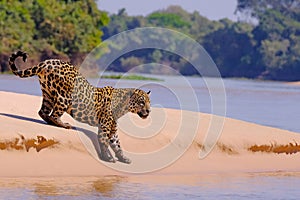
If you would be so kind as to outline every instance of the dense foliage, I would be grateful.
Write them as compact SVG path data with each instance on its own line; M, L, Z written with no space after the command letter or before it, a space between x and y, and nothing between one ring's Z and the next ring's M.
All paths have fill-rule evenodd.
M99 11L94 0L79 1L75 0L24 0L20 1L6 0L0 1L0 42L1 62L2 72L6 69L7 56L16 50L21 49L29 53L31 58L42 59L49 57L62 57L66 59L70 59L79 55L83 55L91 50L101 42L102 32L100 28L108 23L109 19L106 13Z
M190 13L177 6L171 6L166 9L157 11L145 16L129 16L125 9L121 9L117 14L113 14L108 17L106 13L99 10L94 0L79 1L75 0L22 0L18 1L2 0L0 4L0 51L1 71L7 70L7 59L11 52L21 49L29 53L32 59L38 60L57 57L71 60L76 63L95 47L103 40L123 31L140 27L163 27L172 29L186 34L200 43L209 53L217 65L223 77L241 77L280 80L300 80L300 0L238 0L236 12L240 19L237 23L226 19L212 21L202 16L197 12ZM198 73L185 59L168 51L153 49L144 49L127 53L111 64L110 69L116 71L127 71L138 65L149 63L159 63L170 66L185 75L194 75ZM149 73L164 73L164 68L158 69L149 67ZM198 54L191 49L183 49L193 57Z
M157 11L147 16L129 16L123 8L119 13L110 16L111 20L108 26L102 28L104 33L103 40L115 34L132 28L149 26L170 28L185 33L201 43L211 56L217 65L223 77L236 77L257 78L279 80L300 80L300 4L298 0L250 0L252 1L239 0L236 12L238 13L241 19L249 19L233 22L228 19L224 19L217 21L212 21L202 16L197 12L189 13L177 6L171 6L164 10ZM145 63L157 62L171 66L184 75L193 75L198 73L188 62L178 56L165 51L150 49L130 52L112 64L111 69L118 71L127 71L134 66Z

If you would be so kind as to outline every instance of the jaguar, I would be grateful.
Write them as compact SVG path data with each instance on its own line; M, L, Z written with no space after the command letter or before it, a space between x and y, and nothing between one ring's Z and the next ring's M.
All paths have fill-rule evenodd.
M113 151L118 161L129 164L131 160L125 156L120 145L120 141L117 134L117 120L128 112L136 113L140 118L145 119L150 115L150 93L137 88L116 88L109 86L102 87L102 88L91 85L75 66L67 62L57 59L48 59L24 70L21 70L17 67L15 62L20 56L25 63L28 56L24 51L18 51L10 56L9 63L12 73L22 78L31 77L37 75L38 77L42 92L42 105L38 113L41 118L48 124L68 129L74 128L70 124L62 122L61 117L64 113L69 113L75 120L98 128L98 140L100 148L100 159L109 162L116 162L109 149L109 146Z

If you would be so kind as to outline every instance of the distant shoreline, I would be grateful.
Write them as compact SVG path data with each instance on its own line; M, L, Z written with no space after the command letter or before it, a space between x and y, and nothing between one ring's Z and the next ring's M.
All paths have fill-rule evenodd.
M287 84L291 85L300 86L300 81L297 81L293 82L287 82Z
M136 73L125 75L124 75L120 72L107 72L109 73L104 75L97 77L99 76L90 76L92 77L87 76L87 78L95 78L114 79L134 80L147 80L160 81L164 81L164 80L159 78L153 77L151 75L156 76L156 74L148 74L144 76L144 75ZM282 81L278 80L260 79L256 79L240 77L223 77L222 79L242 80L257 81L275 82L282 83L286 83L292 85L300 85L300 81ZM3 71L5 72L0 72L0 75L9 75L16 76L9 71ZM197 77L201 78L201 76L197 76L193 75L191 76L183 76L186 77ZM169 75L172 76L177 76L175 75ZM213 78L215 77L210 77Z
M103 75L98 78L102 79L100 78L107 79L116 79L133 80L138 80L145 81L143 80L156 81L163 81L163 79L156 78L147 76L144 76L136 74L123 75L121 74L113 74L109 75Z

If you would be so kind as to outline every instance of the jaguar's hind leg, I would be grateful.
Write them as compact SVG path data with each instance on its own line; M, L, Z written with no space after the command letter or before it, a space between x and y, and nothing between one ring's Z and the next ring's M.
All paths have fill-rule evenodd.
M46 122L49 124L54 125L52 122L49 118L51 112L53 108L53 102L51 102L51 101L47 96L43 94L43 97L42 104L41 108L38 113L41 118Z
M69 106L69 100L65 99L61 97L59 97L54 106L51 114L48 118L51 122L53 124L59 127L62 127L67 129L71 129L72 127L71 125L67 123L63 123L60 118L66 111Z

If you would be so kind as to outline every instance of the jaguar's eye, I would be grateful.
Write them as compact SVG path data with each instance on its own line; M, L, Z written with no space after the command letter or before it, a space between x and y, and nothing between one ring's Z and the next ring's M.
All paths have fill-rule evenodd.
M146 104L142 102L141 101L140 106L144 106Z

